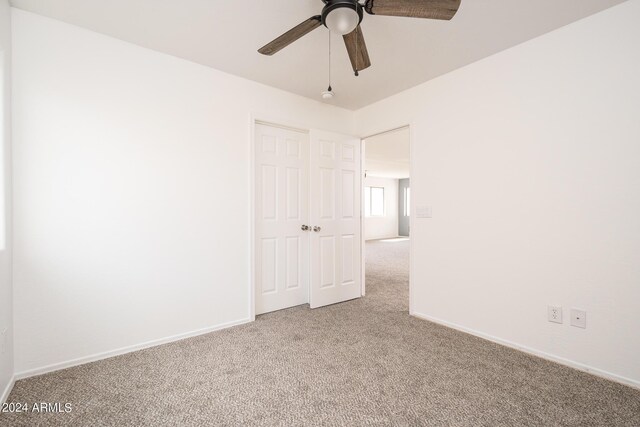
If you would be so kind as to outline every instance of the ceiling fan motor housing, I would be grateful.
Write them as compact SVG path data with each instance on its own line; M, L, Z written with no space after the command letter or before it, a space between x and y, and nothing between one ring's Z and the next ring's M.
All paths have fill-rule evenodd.
M326 4L323 9L321 15L321 21L324 26L328 28L326 21L329 14L333 11L337 9L344 8L348 8L354 10L358 15L358 24L362 21L363 17L363 7L359 4L357 0L323 0Z

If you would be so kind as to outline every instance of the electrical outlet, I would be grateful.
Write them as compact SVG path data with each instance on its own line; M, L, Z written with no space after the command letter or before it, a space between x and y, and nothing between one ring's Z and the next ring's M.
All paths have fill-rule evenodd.
M548 306L548 321L551 322L562 324L563 323L562 316L562 307L558 306Z
M586 311L578 309L572 308L571 311L571 325L577 327L581 328L586 329Z

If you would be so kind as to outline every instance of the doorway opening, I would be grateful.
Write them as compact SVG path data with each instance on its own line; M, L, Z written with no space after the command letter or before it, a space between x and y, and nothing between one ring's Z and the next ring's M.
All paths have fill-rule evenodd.
M362 142L363 158L363 178L362 182L363 202L363 269L364 273L363 294L381 304L390 305L403 310L410 311L410 265L411 213L410 148L411 138L409 125L364 138Z

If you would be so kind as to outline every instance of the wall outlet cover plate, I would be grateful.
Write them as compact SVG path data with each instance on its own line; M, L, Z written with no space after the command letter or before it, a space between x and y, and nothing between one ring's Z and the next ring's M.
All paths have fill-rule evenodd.
M548 306L548 321L551 322L562 324L563 323L562 316L562 307L560 306Z
M572 308L571 311L571 325L577 327L581 328L586 329L586 311L578 309Z

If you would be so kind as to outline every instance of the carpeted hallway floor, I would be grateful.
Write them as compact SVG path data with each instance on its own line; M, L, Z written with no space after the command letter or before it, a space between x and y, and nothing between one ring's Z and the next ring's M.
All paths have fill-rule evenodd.
M512 350L408 315L408 242L376 242L367 245L367 294L364 298L312 311L303 306L261 316L253 323L17 382L8 402L72 402L73 412L66 414L0 414L0 426L162 426L169 425L202 426L216 425L233 426L259 425L296 426L342 425L453 426L640 426L640 391Z

